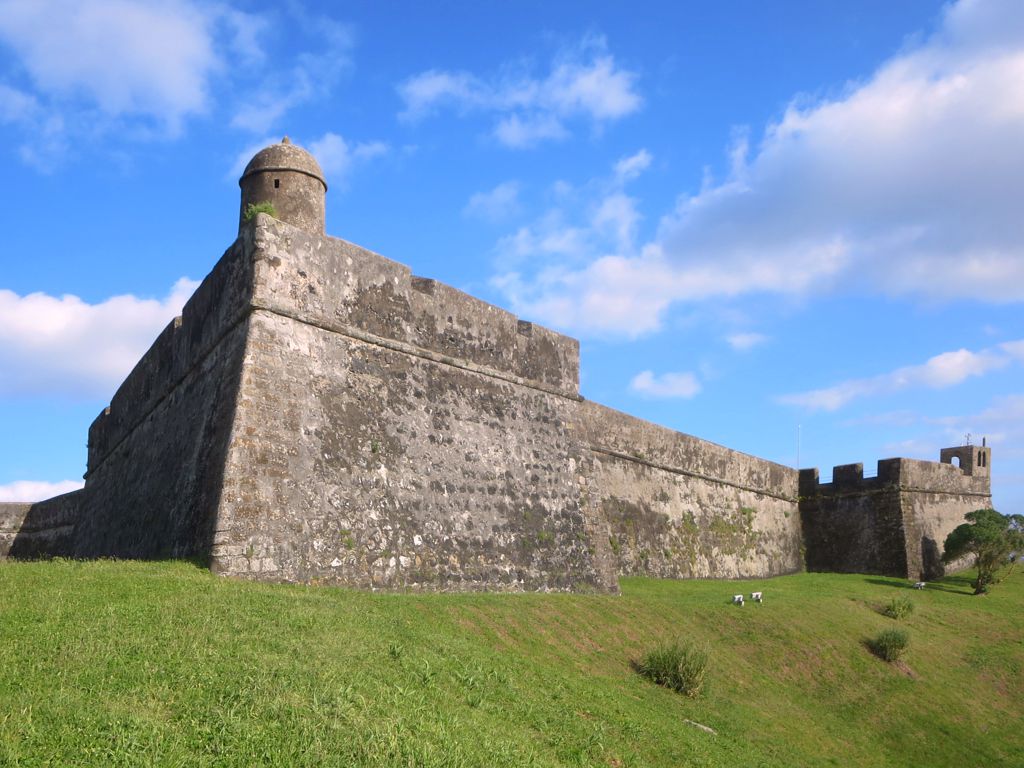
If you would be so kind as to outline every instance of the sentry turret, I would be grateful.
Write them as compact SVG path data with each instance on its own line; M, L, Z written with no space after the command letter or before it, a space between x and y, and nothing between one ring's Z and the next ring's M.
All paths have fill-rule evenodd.
M327 188L322 169L310 153L293 144L286 135L280 143L271 145L259 151L247 165L239 181L241 196L239 230L246 224L246 210L249 205L270 204L277 219L315 234L323 234L325 227L325 195Z

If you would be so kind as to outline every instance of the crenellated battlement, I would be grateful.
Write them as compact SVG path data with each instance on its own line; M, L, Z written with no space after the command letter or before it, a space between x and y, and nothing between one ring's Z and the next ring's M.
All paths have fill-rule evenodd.
M875 476L865 476L864 463L854 463L834 466L832 470L832 480L825 482L820 481L820 471L816 468L801 469L799 476L799 493L801 497L869 492L883 489L899 482L902 459L884 459L877 462Z
M821 483L819 470L815 468L800 469L799 492L801 497L844 495L874 492L892 488L914 491L930 491L938 493L988 493L990 473L989 468L991 449L987 447L963 446L941 449L939 462L901 458L879 459L875 476L865 476L863 462L833 466L831 481ZM963 460L955 464L954 459Z
M865 477L863 463L834 466L831 482L821 483L818 469L800 470L799 490L808 568L812 570L833 570L932 578L942 572L941 548L949 532L963 521L965 513L990 504L989 447L960 446L940 450L940 462L898 458L878 460L876 477Z

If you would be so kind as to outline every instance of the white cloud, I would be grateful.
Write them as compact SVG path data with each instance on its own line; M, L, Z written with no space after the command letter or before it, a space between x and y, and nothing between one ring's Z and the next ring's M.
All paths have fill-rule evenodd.
M428 70L405 81L398 87L399 93L405 104L405 109L401 116L405 119L416 120L436 113L443 107L483 107L487 100L487 95L479 91L483 86L469 73L453 73L435 70Z
M354 36L349 26L330 18L307 13L298 2L250 13L221 2L179 0L0 0L0 47L11 50L17 63L0 82L0 123L18 123L24 136L19 152L24 161L46 171L60 165L72 146L81 151L116 131L120 141L177 138L191 117L229 110L229 115L218 115L234 127L260 134L268 133L292 109L311 100L328 98L341 77L350 70Z
M630 390L646 396L657 398L692 398L701 391L701 386L696 376L690 372L672 372L656 375L651 370L645 370L635 376L630 383Z
M514 114L500 120L494 128L494 135L502 145L512 148L528 148L547 140L559 140L567 138L570 134L559 118L552 114L540 114L525 116Z
M476 193L471 196L463 211L465 215L496 221L514 214L519 210L519 195L521 187L517 181L507 181L499 184L489 191Z
M1004 395L997 397L983 410L972 415L935 418L926 419L931 423L953 428L956 433L962 435L970 432L976 435L992 432L1001 432L1013 424L1017 430L1024 430L1024 393ZM1017 450L1024 451L1024 445L1020 445ZM961 425L968 428L962 430Z
M458 113L481 112L495 115L494 136L500 143L513 148L529 147L546 140L563 139L571 135L566 122L575 119L586 119L597 129L606 122L620 119L638 110L643 102L635 88L636 74L618 67L610 54L603 38L589 37L573 48L562 52L553 62L547 76L537 77L525 72L511 74L509 66L504 67L500 75L487 79L465 72L429 70L409 78L397 87L404 104L400 117L407 120L419 120L445 109L453 109Z
M325 16L308 15L298 3L286 6L290 17L288 26L289 32L303 34L305 46L302 53L292 56L281 53L270 65L264 64L265 55L260 56L259 76L253 89L244 89L231 122L231 126L255 133L265 133L280 122L281 118L295 107L319 98L326 98L341 77L351 70L354 36L350 27ZM251 41L245 47L259 50L256 41L266 28L275 30L281 24L269 24L262 20L256 25L246 19L241 28L244 40Z
M726 341L732 348L738 351L745 351L768 341L768 337L763 334L754 332L748 332L746 333L738 333L727 336Z
M362 142L351 144L339 134L329 132L309 143L309 149L321 166L330 183L343 186L354 167L389 153L389 146L382 141Z
M614 169L616 178L622 183L636 178L644 172L650 165L653 159L652 155L645 149L642 149L633 155L623 158L616 163Z
M780 397L781 402L814 410L834 411L857 399L916 388L943 389L959 384L971 377L977 377L1006 366L1011 362L1011 357L997 349L988 349L975 352L965 349L961 349L935 355L922 364L902 367L891 372L868 378L853 379L825 388ZM1001 348L1011 348L1022 342L1010 342Z
M576 331L633 336L660 329L667 310L676 303L724 299L755 293L820 296L833 291L918 297L927 300L1024 301L1024 219L1018 210L1024 191L1024 17L1016 0L963 1L946 9L937 33L891 58L863 82L848 85L841 97L825 100L794 99L781 118L767 126L759 143L738 130L729 157L729 178L718 184L709 178L698 193L681 197L647 242L592 251L586 264L545 264L542 270L501 276L520 301L542 313L538 318ZM593 304L608 293L635 309L601 317L571 309Z
M82 488L84 484L82 481L68 480L55 482L39 481L28 481L24 480L0 485L0 502L32 502L41 501Z
M615 244L615 248L621 252L630 248L634 242L637 226L641 218L636 208L636 200L620 192L614 192L600 200L591 218L591 225L594 231L612 240Z
M636 258L649 258L650 270L621 269L631 258L620 254L637 254L637 229L642 218L635 198L626 195L622 185L635 178L650 164L651 155L644 150L616 162L609 177L591 180L581 192L559 182L554 193L560 203L532 223L500 239L495 250L503 272L492 279L492 284L502 291L519 314L541 319L564 328L584 329L598 333L619 333L628 326L634 335L655 328L664 305L657 294L665 289L664 280L670 276L660 267L653 251L641 252ZM581 269L572 268L579 263L587 265Z
M83 100L109 116L128 114L152 117L176 131L183 117L206 110L208 98L207 80L220 65L211 30L213 18L188 2L145 3L134 0L106 0L84 3L73 0L6 0L0 3L0 40L15 52L37 90L58 100Z
M1006 342L999 345L999 348L1015 359L1024 362L1024 340L1019 340L1017 341Z
M627 250L624 255L600 255L578 270L569 265L550 264L530 275L520 271L506 273L494 278L494 284L505 293L519 314L532 316L559 327L597 335L622 335L634 337L660 330L665 310L674 302L703 300L712 297L732 298L758 289L787 294L801 294L810 285L835 275L844 259L845 247L840 241L805 250L799 265L778 263L770 254L759 256L752 253L736 256L742 263L729 268L724 265L698 263L681 267L668 258L660 246L653 244Z
M96 304L90 304L73 295L53 296L37 292L22 297L12 291L0 289L0 394L37 394L56 393L77 396L110 396L166 324L177 315L199 283L182 277L164 300L143 299L130 295L116 296Z

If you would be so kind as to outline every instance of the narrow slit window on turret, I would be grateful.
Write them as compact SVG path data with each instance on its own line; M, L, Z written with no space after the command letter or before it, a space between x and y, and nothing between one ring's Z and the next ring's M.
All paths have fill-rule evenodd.
M280 179L274 179L274 187L275 189L280 187Z

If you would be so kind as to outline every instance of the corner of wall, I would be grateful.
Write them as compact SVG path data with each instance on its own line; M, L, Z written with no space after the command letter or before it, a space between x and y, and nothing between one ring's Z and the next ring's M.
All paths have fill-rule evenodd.
M67 556L73 554L75 529L83 512L86 491L81 489L35 503L0 503L0 558L28 559Z

